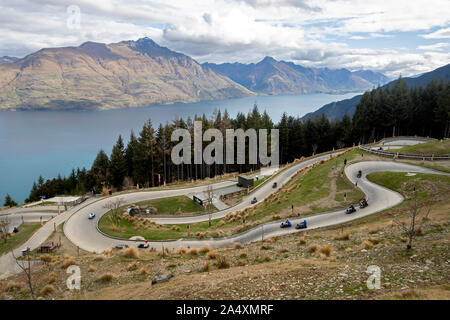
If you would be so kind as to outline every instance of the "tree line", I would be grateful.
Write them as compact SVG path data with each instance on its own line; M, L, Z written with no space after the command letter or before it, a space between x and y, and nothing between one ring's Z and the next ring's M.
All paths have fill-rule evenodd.
M341 120L331 121L323 114L313 119L301 120L299 116L289 116L284 112L279 122L275 124L266 112L261 113L256 105L246 114L240 112L232 119L226 111L216 110L209 119L206 115L177 119L154 128L151 119L145 123L137 136L132 130L126 146L123 139L120 135L109 156L103 149L99 151L90 169L82 168L73 169L68 177L60 176L46 181L41 177L34 183L26 202L38 201L42 195L48 198L56 195L73 194L98 193L104 188L120 190L136 186L151 187L182 180L196 180L232 172L246 172L259 169L260 165L236 164L191 164L174 165L170 158L172 149L178 142L171 142L171 133L178 128L188 129L193 136L194 121L201 121L203 129L214 128L219 129L225 138L225 129L268 129L279 128L280 165L291 162L295 159L338 148L349 147L355 144L369 142L386 137L402 135L418 135L439 138L448 137L450 132L450 83L432 81L426 88L418 87L408 89L404 80L400 78L392 87L377 88L364 94L352 119L346 114ZM211 142L202 142L204 147Z

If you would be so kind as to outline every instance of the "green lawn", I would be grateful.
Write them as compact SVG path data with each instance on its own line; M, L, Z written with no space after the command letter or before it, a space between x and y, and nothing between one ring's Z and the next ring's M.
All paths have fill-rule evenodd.
M406 146L400 149L390 150L391 152L395 152L413 154L423 154L430 155L432 154L437 155L446 154L450 154L450 140L442 141L436 141L427 143L423 143L415 145L410 146Z
M424 199L429 197L437 192L450 192L450 177L441 175L427 174L418 173L413 176L406 176L406 173L394 172L375 172L368 175L367 177L370 181L403 194L406 192L412 192L414 187L416 188L417 196L418 200ZM435 185L438 191L430 187L430 184Z
M24 224L18 227L19 231L18 233L14 234L10 237L8 237L6 244L5 244L3 239L0 239L0 255L2 255L8 252L12 249L14 249L18 247L23 244L26 240L28 240L35 231L40 228L41 224Z
M166 215L175 215L179 213L179 212L184 213L194 214L199 213L204 213L204 210L202 206L194 202L192 199L185 196L173 196L175 197L164 198L144 201L136 203L136 205L147 207L153 207L157 209L157 214Z
M345 157L348 161L361 158L361 151L355 150L344 155L332 160L321 164L300 178L294 179L282 188L286 191L279 192L280 197L280 201L265 201L258 207L246 218L246 222L259 224L265 218L264 222L270 217L284 209L290 208L291 204L298 207L326 197L330 194L331 190L329 174L337 164L341 171ZM112 236L123 238L128 238L138 235L150 240L155 240L176 239L188 237L187 230L187 225L162 225L144 224L141 222L131 222L122 218L118 226L112 226L109 217L110 213L106 213L99 221L99 229ZM218 230L224 231L226 235L237 232L235 227L242 226L242 221L239 219L233 222L229 222L224 225L219 225L221 219L213 220L210 228L208 221L190 225L190 237L194 237L196 232L209 232L208 237L217 237L221 236ZM343 193L347 192L347 201L359 200L364 194L358 189L354 188L353 183L343 178L337 181L337 190L339 195L342 195L343 201ZM302 216L335 208L326 206L321 207L313 206L309 212L301 212ZM347 204L342 202L339 207L343 207ZM300 184L301 186L297 188L292 188ZM166 200L170 202L170 198L160 200ZM285 190L292 187L291 191ZM246 230L242 229L239 232Z

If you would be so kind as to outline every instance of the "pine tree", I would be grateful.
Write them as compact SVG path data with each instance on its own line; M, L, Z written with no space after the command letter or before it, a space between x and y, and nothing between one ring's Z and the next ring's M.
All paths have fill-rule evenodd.
M14 207L18 205L17 202L14 201L10 195L11 194L7 194L5 198L4 206L7 207Z
M124 146L123 141L120 134L118 139L112 150L110 161L110 165L111 183L115 188L121 189L125 177L127 173L127 164L125 156Z

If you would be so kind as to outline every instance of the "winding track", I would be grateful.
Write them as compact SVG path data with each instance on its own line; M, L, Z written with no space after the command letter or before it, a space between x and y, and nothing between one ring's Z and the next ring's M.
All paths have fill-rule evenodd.
M358 187L366 194L369 204L368 208L362 209L358 208L356 213L347 216L342 209L307 216L308 229L340 224L379 212L392 207L403 201L403 197L398 193L375 184L367 180L366 175L372 172L382 171L405 172L413 172L450 175L442 172L413 165L389 161L362 161L348 166L345 170L347 177L354 183L358 180ZM107 236L98 231L97 227L98 219L108 211L102 207L110 199L106 199L93 204L71 216L64 226L65 235L74 243L84 250L100 252L118 244L136 245L135 241L116 239ZM245 232L224 238L199 240L195 239L187 239L160 241L150 241L150 246L159 249L163 247L168 248L178 248L182 245L186 247L195 247L208 246L212 248L229 246L236 242L245 244L273 236L298 232L295 228L281 229L278 221L258 226ZM330 157L330 155L325 155L302 162L293 166L271 179L253 194L246 197L237 206L211 214L213 219L223 218L227 213L242 209L250 206L250 201L255 195L260 202L273 192L271 181L277 181L279 185L287 183L292 176L301 169L319 161ZM153 218L152 220L161 224L182 224L208 221L208 214L190 217L167 217ZM167 196L163 193L157 192L147 192L124 199L128 203ZM96 212L95 221L87 220L88 212ZM171 191L170 196L179 195L193 189L183 189L175 193ZM363 175L360 179L356 178L358 170L362 170ZM304 219L303 218L291 220L294 225Z
M370 182L365 178L368 173L379 171L414 172L449 175L449 174L417 166L389 161L365 161L350 165L344 170L347 177L354 183L358 180L358 186L367 196L370 206L347 216L342 209L312 215L307 217L308 229L312 229L327 226L343 223L379 212L392 207L403 201L403 197L398 193ZM107 211L102 206L112 198L87 199L87 201L53 218L34 234L22 247L29 246L32 250L46 240L53 230L53 222L57 225L65 222L64 231L67 237L76 245L85 250L100 252L117 244L127 243L135 246L133 241L113 239L102 234L96 228L99 218ZM182 245L186 247L198 247L206 245L212 248L228 246L236 242L247 243L273 236L298 232L295 228L279 229L279 222L270 222L227 238L198 240L192 239L172 241L150 242L151 246L159 249L163 246L167 248L177 248ZM234 207L213 214L211 218L216 219L223 217L229 212L238 210L248 207L251 200L255 195L260 202L276 189L272 189L272 181L278 181L278 189L300 170L322 160L327 159L331 155L322 155L299 163L285 170L265 183L256 191L243 199L241 203ZM117 196L124 198L128 204L144 200L187 194L204 190L206 186L192 188L146 192L139 192ZM161 223L179 224L199 222L208 220L208 215L189 217L159 217L151 220ZM5 278L19 271L10 254L6 254L0 257L0 279ZM233 184L229 181L213 184L214 189ZM96 221L87 220L88 212L96 212ZM362 178L356 179L357 170L363 170ZM294 225L304 218L291 220ZM20 249L15 249L15 255L20 254Z

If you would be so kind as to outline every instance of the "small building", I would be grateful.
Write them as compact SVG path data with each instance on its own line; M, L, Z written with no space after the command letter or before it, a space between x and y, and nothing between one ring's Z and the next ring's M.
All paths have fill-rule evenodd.
M238 183L237 185L244 188L253 187L254 183L254 179L253 177L241 175L242 176L238 176Z

